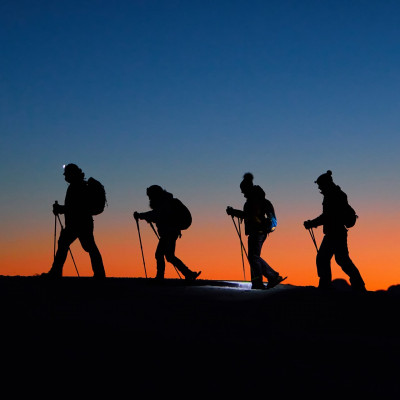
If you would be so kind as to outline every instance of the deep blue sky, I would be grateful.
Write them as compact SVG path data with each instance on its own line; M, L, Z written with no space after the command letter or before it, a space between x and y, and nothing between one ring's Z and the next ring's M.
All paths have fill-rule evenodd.
M11 237L17 241L26 223L44 232L51 203L56 198L63 200L65 189L61 167L63 163L76 162L87 174L103 181L108 191L110 203L109 218L117 224L122 215L147 206L144 188L154 183L160 184L191 203L197 212L225 219L222 211L226 204L241 205L243 200L237 187L244 172L251 170L290 224L299 224L298 215L319 214L321 199L312 181L321 173L331 168L337 180L365 213L373 213L376 206L390 213L396 212L400 197L398 172L399 128L400 4L396 1L118 1L4 1L0 2L0 148L1 220L20 223ZM10 240L10 232L1 236Z

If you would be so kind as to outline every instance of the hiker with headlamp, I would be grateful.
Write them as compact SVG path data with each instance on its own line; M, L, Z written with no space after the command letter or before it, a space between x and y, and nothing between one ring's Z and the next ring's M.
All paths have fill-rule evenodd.
M93 211L92 207L90 187L85 179L85 175L79 167L75 164L69 164L64 167L64 174L65 180L69 185L66 193L64 205L60 205L57 201L53 205L53 213L56 217L60 214L64 214L65 218L65 229L63 225L58 242L58 248L51 268L47 273L43 273L41 276L49 278L58 278L62 277L62 270L67 257L70 245L78 238L84 250L89 253L92 267L95 278L105 278L105 272L102 257L95 241L93 233L94 227L93 216L100 211Z

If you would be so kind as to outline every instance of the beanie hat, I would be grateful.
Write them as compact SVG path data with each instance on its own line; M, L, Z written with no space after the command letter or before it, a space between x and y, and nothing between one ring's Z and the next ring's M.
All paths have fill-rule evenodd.
M319 176L315 182L316 183L319 185L328 183L332 183L333 181L332 176L332 172L333 171L329 170L327 172Z
M247 189L247 190L253 187L253 182L254 176L250 173L249 172L244 174L242 182L240 183L240 187L242 191Z

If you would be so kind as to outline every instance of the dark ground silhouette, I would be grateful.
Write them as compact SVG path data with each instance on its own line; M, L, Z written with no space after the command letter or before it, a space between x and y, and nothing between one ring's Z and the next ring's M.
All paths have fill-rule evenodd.
M399 378L400 331L398 320L400 301L399 285L386 290L361 294L353 293L345 281L335 281L335 292L324 293L313 287L299 287L282 284L270 290L255 291L236 282L166 280L160 283L153 279L131 278L108 278L98 281L88 278L65 278L51 282L35 277L4 277L0 278L1 314L1 356L3 390L9 385L14 395L24 392L42 397L59 395L92 396L134 397L138 394L172 396L176 398L208 397L221 394L225 397L255 394L265 396L279 394L282 399L302 395L315 398L379 396L385 398L398 398Z

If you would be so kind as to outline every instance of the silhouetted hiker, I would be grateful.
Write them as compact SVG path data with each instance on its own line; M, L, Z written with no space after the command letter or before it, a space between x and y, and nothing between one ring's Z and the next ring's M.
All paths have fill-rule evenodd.
M67 164L64 169L64 173L65 181L69 183L65 198L65 205L60 205L56 202L53 206L53 211L54 215L65 214L65 228L61 231L58 243L58 247L53 264L49 272L42 274L43 277L58 278L62 276L62 271L68 252L70 245L78 238L84 250L89 253L95 278L105 278L105 272L101 255L95 242L93 232L94 228L93 215L98 212L91 210L93 206L90 202L90 196L88 184L84 179L85 175L77 165L73 164Z
M177 199L173 197L173 195L157 185L153 185L148 188L146 193L149 198L151 211L140 213L135 211L133 215L135 219L143 219L150 223L154 222L156 224L159 236L159 241L155 255L157 266L157 272L156 279L160 280L164 279L165 267L165 259L172 264L184 275L185 279L194 280L199 276L201 272L195 272L190 270L175 254L176 241L181 235L181 230L186 229L191 222L190 212L189 215L189 222L183 223L180 218L179 208L186 207Z
M323 197L323 213L318 217L312 220L305 221L304 225L306 229L314 228L323 225L324 238L318 251L316 261L319 280L319 288L324 289L330 289L332 285L331 264L331 260L334 254L337 263L349 277L351 286L354 290L365 291L365 284L357 268L353 263L349 256L346 225L350 226L354 225L355 219L350 225L346 221L346 216L349 211L356 215L349 206L347 196L338 185L333 182L332 173L329 169L327 172L319 176L316 182Z
M268 288L274 287L285 279L268 264L261 256L262 247L269 233L271 232L270 227L271 219L275 217L275 212L271 202L265 198L265 192L259 185L253 185L253 175L246 172L240 185L241 190L246 200L243 210L237 210L228 206L226 211L228 215L244 219L245 225L245 234L248 235L248 257L251 269L251 273L252 289L265 289L263 282L263 275L268 279Z

